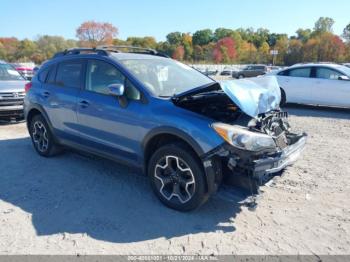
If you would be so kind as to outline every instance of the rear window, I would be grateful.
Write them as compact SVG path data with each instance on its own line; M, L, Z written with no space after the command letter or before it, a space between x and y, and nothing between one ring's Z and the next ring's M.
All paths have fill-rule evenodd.
M56 84L62 86L67 87L80 88L81 84L82 63L79 61L71 61L67 62L64 62L59 64L57 69L56 78Z

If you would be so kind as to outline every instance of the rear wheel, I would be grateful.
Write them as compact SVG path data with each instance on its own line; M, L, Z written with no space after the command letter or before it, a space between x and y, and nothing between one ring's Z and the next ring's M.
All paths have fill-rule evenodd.
M38 154L45 157L49 157L54 155L60 152L61 148L55 143L54 138L45 120L42 116L43 115L35 115L31 121L30 120L29 130L33 145Z
M148 169L148 173L153 190L160 200L167 206L174 209L182 211L188 211L197 208L207 200L206 187L204 172L202 167L195 155L191 151L179 144L169 144L160 148L154 153L149 162Z

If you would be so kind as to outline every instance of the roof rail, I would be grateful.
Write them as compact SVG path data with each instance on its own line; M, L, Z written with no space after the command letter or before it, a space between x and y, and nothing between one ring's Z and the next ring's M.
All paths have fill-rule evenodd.
M154 49L141 47L133 46L122 45L118 46L112 45L101 45L103 46L98 46L95 48L107 51L116 52L123 52L119 49L126 49L131 50L131 53L143 53L165 57L170 57L165 54L161 52L159 52Z
M95 53L101 55L108 56L108 52L113 52L122 53L121 49L123 49L134 50L130 52L133 53L138 53L155 55L165 57L170 57L165 54L157 51L153 49L140 47L132 46L123 46L103 45L105 46L100 46L93 48L75 48L67 49L62 52L58 52L52 57L55 58L68 55L75 55L87 53Z
M69 48L71 49L67 49L62 52L60 52L56 53L53 57L54 58L62 56L70 55L74 55L86 53L94 53L107 56L108 54L109 53L105 50L103 50L96 48Z

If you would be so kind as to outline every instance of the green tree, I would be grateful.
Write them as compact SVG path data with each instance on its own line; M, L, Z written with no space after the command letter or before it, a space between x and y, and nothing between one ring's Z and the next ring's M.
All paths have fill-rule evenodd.
M303 42L304 43L305 43L310 39L312 31L309 29L304 29L300 28L296 31L297 37L297 39Z
M343 35L342 35L344 39L348 42L350 42L350 23L344 28L343 33Z
M140 47L149 48L155 49L157 47L157 43L154 37L147 36L145 37L128 37L126 41L128 46L129 45Z
M334 23L335 23L333 19L328 17L321 17L316 21L315 25L314 30L316 33L333 32L333 27Z
M209 44L213 39L213 34L212 30L208 29L203 29L205 30L199 30L194 33L192 38L193 44L194 45L198 45L203 46Z
M214 37L215 41L219 41L219 40L224 38L227 37L232 37L232 36L234 33L235 32L231 29L223 28L217 28L214 33Z
M166 37L167 41L172 45L178 46L179 45L182 43L182 36L181 32L173 32L169 33Z

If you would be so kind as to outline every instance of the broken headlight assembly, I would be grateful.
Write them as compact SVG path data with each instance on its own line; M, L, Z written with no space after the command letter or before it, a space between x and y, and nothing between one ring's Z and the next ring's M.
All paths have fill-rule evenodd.
M264 149L276 148L276 144L272 137L268 135L255 132L252 132L237 126L234 126L222 123L214 123L212 126L217 133L219 135L226 141L233 146L243 150L254 151L260 151Z

